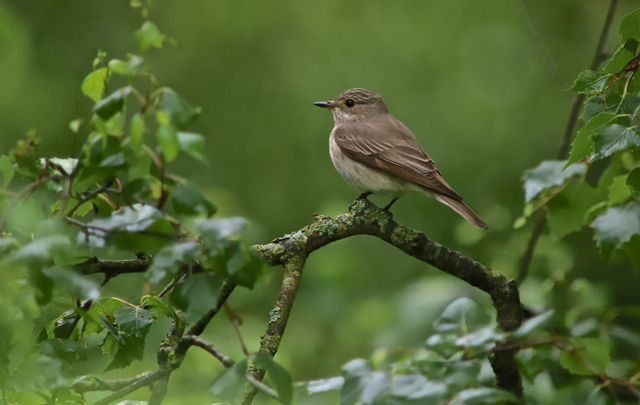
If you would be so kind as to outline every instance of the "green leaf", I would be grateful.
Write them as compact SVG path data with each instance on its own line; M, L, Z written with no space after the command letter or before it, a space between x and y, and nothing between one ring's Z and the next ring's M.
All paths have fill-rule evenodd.
M7 386L17 391L30 392L36 392L42 390L54 389L66 386L66 382L63 376L62 368L63 362L60 360L45 356L37 356L32 354L28 356L12 374L7 383Z
M90 73L84 80L82 84L81 89L84 95L90 98L97 103L102 100L102 96L107 82L109 77L109 69L105 68L101 68Z
M339 405L355 405L360 399L363 389L371 375L373 374L371 363L363 359L354 359L344 365L342 369L345 375L344 378L344 383L340 395Z
M209 218L205 219L199 219L194 222L194 227L202 236L206 242L214 244L220 239L229 237L238 233L247 226L247 219L239 217L231 217L229 218L223 218L213 219Z
M166 114L172 126L179 130L186 130L198 117L200 113L200 108L193 108L187 101L171 88L165 88L163 92L161 108Z
M212 216L217 211L217 207L212 203L201 193L199 189L186 182L181 182L176 188L167 201L173 209L173 212L178 215L194 216L201 215Z
M148 310L157 314L163 315L179 323L179 318L175 311L166 303L159 297L151 295L153 296L144 296L141 300L141 306L143 306Z
M496 324L492 324L485 327L483 327L471 333L466 334L458 338L455 342L456 346L468 348L481 348L484 350L490 348L485 345L492 344L503 339L503 335L496 330L497 326Z
M425 405L437 405L442 403L447 391L447 386L441 382L429 381L423 375L417 374L404 374L395 376L390 387L390 396L394 398L403 399L410 401L409 403L419 403ZM365 393L363 393L363 400L367 391L372 383L378 385L379 381L371 381L365 388ZM366 403L374 403L376 397L371 397L372 401Z
M44 355L61 360L63 363L71 365L87 359L87 353L85 347L76 341L65 339L49 339L41 343L38 350Z
M617 205L624 202L631 197L631 191L626 184L626 182L628 175L621 175L614 178L612 183L609 189L609 200L608 205L611 206Z
M143 137L145 130L145 121L138 112L131 118L130 135L131 143L134 150L139 150L142 144L141 141Z
M255 357L255 367L266 370L277 391L281 403L287 405L291 403L293 391L292 384L292 379L288 372L279 364L275 362L272 356L265 352L259 351Z
M588 220L587 215L592 207L607 198L607 190L603 188L595 188L583 181L573 181L566 186L562 191L558 193L549 200L546 205L548 223L552 233L561 238L571 233L578 231L588 224Z
M576 175L580 175L586 172L587 165L583 163L577 163L570 166L563 170L567 163L562 160L550 160L541 162L537 167L525 171L523 177L525 193L525 202L529 202L544 190L552 187L561 185L570 178Z
M626 205L611 207L602 215L597 218L591 225L595 232L595 238L605 258L608 258L614 250L620 248L624 243L629 241L633 235L640 233L640 205L635 203L631 203Z
M595 338L570 338L570 345L573 350L571 352L563 351L560 356L560 364L571 373L581 375L594 375L594 373L604 374L610 360L609 341L605 339Z
M605 112L612 114L616 113L622 100L622 96L613 90L605 90L604 95L600 96L595 96L589 99L586 103L580 118L586 122L588 121L596 115L600 113Z
M241 398L244 393L246 384L246 376L248 359L244 359L220 374L216 379L211 389L214 394L218 395L230 403L234 404L239 403Z
M123 334L122 336L121 343L118 347L113 359L104 371L106 372L115 369L128 367L134 360L142 360L144 351L145 339L141 337ZM113 335L109 335L110 338Z
M593 161L607 157L618 151L628 149L632 150L640 144L640 137L635 131L633 127L628 127L616 124L600 127L592 138L594 143L594 153L590 160Z
M104 330L107 325L99 319L115 319L114 315L117 310L123 307L122 301L110 297L106 297L95 301L93 303L90 307L85 317L89 322L86 323L84 327L84 334L87 335L94 333L99 333ZM119 338L119 334L117 330L113 329L112 333ZM109 327L113 324L109 323Z
M462 361L452 363L452 373L447 376L444 380L444 382L449 392L458 392L467 387L475 385L481 371L481 363L470 361ZM437 363L433 364L437 366Z
M628 39L620 45L608 63L603 70L606 73L615 73L619 72L635 57L638 46L638 41L634 39Z
M229 278L234 284L243 286L252 289L261 273L264 263L264 259L253 248L234 240L225 250L225 254L227 258L226 266Z
M587 70L580 73L580 74L572 86L569 90L570 91L577 94L594 95L601 92L606 84L610 81L610 75L608 74Z
M332 378L316 380L309 381L303 384L306 390L307 394L314 394L338 390L342 389L344 382L344 377L332 377Z
M144 338L148 333L152 324L157 318L156 314L147 310L137 307L133 307L125 306L115 312L115 319L119 330L130 336L136 336L134 337Z
M461 297L449 304L442 314L433 324L435 329L440 332L449 331L460 331L464 334L474 331L487 324L491 321L491 317L487 314L486 310L475 301L467 297Z
M629 39L634 39L640 41L640 9L633 12L623 17L619 25L618 32L621 37L623 42Z
M0 158L0 191L4 191L12 179L14 175L14 170L13 165L9 157L3 154Z
M115 73L120 75L124 74L127 70L128 66L127 62L125 62L121 60L115 59L113 59L108 62L108 66L111 71Z
M52 279L56 286L66 291L71 297L85 299L95 300L99 298L100 294L98 285L94 281L87 277L79 274L75 271L61 267L55 267L51 268L46 268L42 270L43 274Z
M636 197L640 196L640 168L636 168L630 172L627 177L626 184L634 196L635 195Z
M176 274L181 268L185 264L194 262L200 255L202 251L202 245L194 240L187 242L173 244L166 246L155 256L152 264L146 272L146 277L150 283L155 284L159 282L168 274L172 276Z
M579 130L572 146L570 157L563 169L564 171L570 166L588 157L593 151L593 141L591 138L597 129L612 122L617 117L606 112L601 112L590 119L580 131Z
M526 321L515 331L514 336L519 337L525 337L538 328L542 326L547 324L553 317L556 311L552 310L549 310Z
M151 47L162 48L163 43L165 39L165 35L161 34L157 26L150 21L146 21L139 30L135 31L135 37L138 43L138 53L141 54L143 53Z
M208 166L209 163L204 153L204 148L205 144L203 135L191 133L182 132L178 132L177 135L180 146L180 150L199 161Z
M174 160L177 156L179 151L180 145L178 141L177 134L174 129L167 125L162 125L157 129L155 137L158 142L162 150L167 161L170 162Z
M110 95L99 102L94 106L93 111L95 113L104 120L107 120L117 113L121 111L124 105L124 101L131 91L131 86L126 86L114 92Z
M212 274L208 273L196 274L177 284L170 296L170 302L179 309L185 311L188 319L195 319L201 317L216 306L217 300L222 282L219 278Z
M40 265L45 265L51 262L54 254L63 253L72 245L68 237L64 235L55 235L38 239L33 242L23 246L18 250L11 254L7 259L12 263L16 263Z
M448 404L451 405L491 405L499 403L520 403L520 399L510 392L497 389L489 388L475 388L463 391L457 394Z
M427 339L426 344L427 347L445 358L450 358L454 354L460 351L460 348L456 344L458 337L454 334L434 334Z

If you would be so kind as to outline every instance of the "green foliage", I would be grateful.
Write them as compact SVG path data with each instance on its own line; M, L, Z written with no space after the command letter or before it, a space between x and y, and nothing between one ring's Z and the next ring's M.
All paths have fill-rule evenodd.
M135 360L145 360L145 347L158 342L151 338L155 329L165 337L152 360L164 370L191 367L196 361L177 352L175 343L201 318L216 308L225 286L253 288L262 274L262 257L241 237L249 222L240 217L214 218L219 207L192 182L173 173L171 163L184 157L193 165L207 165L204 136L189 131L202 112L174 89L161 86L151 70L150 54L173 42L148 17L151 0L131 0L131 6L140 10L145 20L135 32L136 52L110 59L100 50L80 88L86 103L94 102L90 116L73 118L68 127L81 145L67 157L40 157L40 137L32 130L7 154L0 155L0 266L4 275L0 295L0 390L5 403L91 404L80 385L91 382L107 384L106 378L90 376L123 368L123 375L136 368ZM638 357L626 354L640 350L640 337L634 328L614 321L620 316L640 318L638 307L611 308L606 288L581 276L561 239L588 226L605 260L623 261L617 250L626 250L630 259L640 264L640 178L639 137L640 84L628 64L638 52L640 37L640 9L623 18L619 26L620 42L602 72L586 71L581 73L570 90L587 98L581 117L585 124L578 132L568 160L544 161L524 173L525 209L516 225L521 226L540 209L546 212L550 233L545 259L538 257L544 276L539 285L521 287L540 315L530 317L516 331L503 331L483 305L466 296L452 301L435 320L430 331L420 330L421 346L401 349L378 348L369 359L354 359L344 364L342 376L294 384L287 368L298 359L283 356L281 365L265 352L250 353L236 364L227 359L226 370L213 378L212 399L237 403L246 391L249 365L265 371L268 385L260 389L285 404L311 402L324 393L333 391L339 404L473 404L518 403L514 394L497 388L489 361L499 353L517 351L519 371L525 379L525 395L531 403L561 403L560 398L590 398L588 403L603 403L603 386L637 387ZM354 324L379 321L385 314L377 317L360 310ZM335 305L330 289L314 303L319 307ZM268 321L275 324L282 312L276 306ZM110 280L130 276L134 282L117 285ZM147 402L126 400L119 404L142 404ZM338 274L340 266L325 266ZM228 204L221 195L220 207ZM145 273L138 278L128 273Z

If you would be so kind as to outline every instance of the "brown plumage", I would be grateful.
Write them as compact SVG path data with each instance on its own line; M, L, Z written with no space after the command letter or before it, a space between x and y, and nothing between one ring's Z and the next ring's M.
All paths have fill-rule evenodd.
M352 89L344 92L331 101L314 103L319 106L332 109L335 125L330 137L330 152L335 167L348 184L364 192L387 194L396 198L409 193L416 192L434 196L437 200L449 206L474 225L487 230L488 226L469 208L463 200L444 180L441 173L431 158L418 144L414 135L405 125L389 114L389 110L380 96L373 92L363 89Z

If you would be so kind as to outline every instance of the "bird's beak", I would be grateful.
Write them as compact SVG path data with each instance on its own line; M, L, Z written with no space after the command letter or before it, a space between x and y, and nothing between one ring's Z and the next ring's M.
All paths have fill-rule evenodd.
M331 101L327 101L325 102L315 102L314 105L325 108L331 108L331 109L335 107L335 106Z

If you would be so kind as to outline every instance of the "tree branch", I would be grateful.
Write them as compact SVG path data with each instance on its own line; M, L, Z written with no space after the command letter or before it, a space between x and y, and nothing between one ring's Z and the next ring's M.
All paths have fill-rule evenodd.
M316 216L316 222L286 237L274 240L271 244L254 246L270 265L284 265L285 271L281 292L271 313L269 327L261 343L261 350L273 355L277 352L297 290L305 260L313 252L333 242L355 235L374 235L408 254L462 280L490 295L497 312L497 321L506 332L516 330L521 324L523 316L518 290L514 281L471 259L426 237L423 233L405 226L393 220L387 212L378 208L367 200L356 200L347 214L341 214L334 218ZM516 350L497 353L492 363L499 387L523 396L521 380L514 357ZM256 393L248 387L243 403L248 404ZM250 369L249 373L260 380L264 374L259 370Z
M123 274L132 273L144 273L152 263L151 257L147 256L142 256L136 259L124 260L100 260L96 257L90 259L74 266L81 274L86 275L101 273L110 278Z

